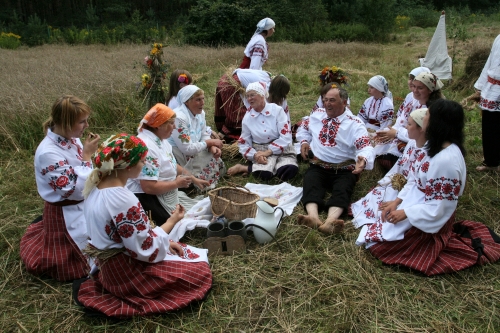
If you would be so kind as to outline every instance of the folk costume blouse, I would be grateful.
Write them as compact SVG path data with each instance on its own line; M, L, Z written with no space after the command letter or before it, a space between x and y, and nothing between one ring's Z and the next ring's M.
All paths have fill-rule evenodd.
M87 220L90 239L88 243L101 250L123 248L130 257L141 261L153 263L165 260L170 261L189 261L193 262L204 261L208 263L207 250L190 247L184 248L184 256L180 257L176 254L170 252L169 247L170 240L168 234L160 227L151 228L148 217L136 196L130 191L122 186L102 189L95 188L89 195L85 202L85 216Z
M310 114L309 118L303 121L297 132L296 139L302 144L307 142L315 156L322 161L330 163L342 163L349 160L357 161L358 155L366 159L366 169L373 169L374 159L373 148L371 145L366 128L358 118L350 115L346 112L337 117L333 118L328 117L325 109L320 108Z
M379 207L380 203L396 200L399 190L392 186L392 180L394 176L398 174L407 179L409 174L410 170L415 168L415 163L423 160L426 154L426 150L422 148L417 148L415 140L409 140L403 154L389 171L366 196L351 205L352 213L354 217L352 221L353 225L358 228L366 224L379 223L384 223L388 225L391 223L381 221L380 212Z
M375 147L375 151L376 155L391 154L395 156L401 156L401 155L405 148L406 143L410 140L408 136L407 126L408 124L408 118L411 112L417 109L422 108L426 108L426 105L421 105L419 101L414 99L412 91L407 95L404 101L399 108L397 114L397 119L392 128L396 129L396 136L394 139L382 144L377 144Z
M208 134L207 129L204 110L201 114L193 115L184 104L174 110L176 114L175 123L176 127L168 141L172 146L176 146L185 156L193 156L205 149L208 149L205 140L210 139L210 135Z
M397 224L383 223L376 223L364 226L358 238L358 245L365 243L368 248L377 242L392 241L404 239L406 231L415 226L424 233L435 234L446 224L455 212L458 203L458 199L463 193L466 177L466 168L464 159L459 148L452 144L433 157L419 155L411 167L406 184L397 197L403 200L397 209L404 209L407 218Z
M250 58L250 69L262 70L263 65L267 61L268 57L268 45L264 37L260 34L255 34L251 39L245 48L244 53L246 57Z
M372 96L366 99L357 116L366 126L369 129L377 130L386 128L392 124L394 109L392 100L388 97L377 99Z
M49 129L46 136L42 141L36 150L34 162L36 183L38 192L43 199L50 203L54 203L68 200L83 201L83 196L82 192L86 180L93 168L91 161L83 161L82 155L83 151L83 147L79 138L66 139L54 133ZM67 230L73 240L79 248L83 250L86 246L87 234L87 229L85 219L83 213L83 202L73 205L68 205L62 207Z
M134 179L129 179L127 182L127 188L134 193L144 193L140 184L140 180L170 181L175 180L177 173L177 164L172 152L172 147L167 140L162 140L149 130L143 129L137 136L144 141L148 148L148 153L145 160L145 164L138 178Z
M479 107L484 110L497 112L500 111L500 35L498 35L495 40L492 46L491 52L479 78L476 82L474 86L476 89L481 91L481 98L479 103Z
M242 133L238 141L239 151L245 159L252 161L256 151L251 144L269 144L269 148L273 153L273 155L279 155L283 153L288 146L292 144L292 139L289 121L287 115L281 107L273 103L266 103L264 108L260 113L251 108L245 115L242 122Z

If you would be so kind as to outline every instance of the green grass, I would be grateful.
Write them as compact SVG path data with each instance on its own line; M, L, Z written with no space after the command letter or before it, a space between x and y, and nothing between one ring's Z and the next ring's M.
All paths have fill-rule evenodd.
M120 131L133 132L146 110L133 96L134 86L142 73L136 63L145 57L149 45L89 46L58 46L0 50L0 145L0 302L0 332L488 332L498 332L500 321L497 305L500 297L500 264L472 268L461 272L429 278L402 268L388 267L354 244L359 232L348 223L342 235L326 236L296 224L296 215L305 212L299 203L292 216L284 219L277 235L282 252L276 244L260 245L250 239L247 253L228 257L214 257L210 262L214 278L213 288L205 301L174 313L122 321L88 316L71 301L71 284L41 279L26 273L19 257L19 241L29 223L42 212L43 204L37 193L33 172L33 152L42 137L41 123L48 115L53 101L63 93L75 94L87 101L94 111L91 130L104 137ZM425 54L434 29L411 28L405 32L392 36L389 44L338 43L318 43L307 45L284 43L270 43L270 60L264 67L273 73L287 75L292 85L289 101L292 120L297 121L309 112L317 100L319 90L317 76L324 66L338 65L351 73L350 95L354 114L368 96L366 82L377 73L385 76L395 97L403 98L407 92L406 76L417 64L418 57ZM491 199L499 196L500 174L475 172L475 167L482 159L480 117L477 109L467 113L466 138L468 176L466 190L459 202L456 218L481 221L500 233L500 207L491 203ZM206 93L207 122L213 125L213 106L215 87L220 76L230 67L236 67L241 59L243 48L210 49L188 46L166 46L165 57L172 69L185 68L193 74L195 81ZM475 23L470 28L477 38L459 43L453 70L456 79L464 75L464 63L470 52L481 47L490 48L500 24L484 26ZM355 190L353 200L363 197L383 174L377 169L363 174ZM204 230L193 230L182 239L191 245L202 246ZM443 91L447 98L460 101L473 91L452 91L448 83ZM254 181L252 177L237 176L226 180L240 184ZM301 173L290 183L299 187L306 165L301 165ZM228 167L240 161L227 159Z

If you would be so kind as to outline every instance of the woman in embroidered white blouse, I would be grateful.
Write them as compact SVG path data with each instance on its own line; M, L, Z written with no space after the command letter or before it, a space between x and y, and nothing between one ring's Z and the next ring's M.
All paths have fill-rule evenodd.
M215 188L219 179L225 175L226 171L224 163L221 158L222 141L219 139L213 139L210 137L211 131L206 125L205 114L203 107L205 102L204 91L194 85L188 85L181 89L177 96L180 106L175 109L176 117L175 122L176 130L170 137L168 141L172 146L173 153L178 163L198 178L209 182L209 186L203 188L197 187L200 190L206 190Z

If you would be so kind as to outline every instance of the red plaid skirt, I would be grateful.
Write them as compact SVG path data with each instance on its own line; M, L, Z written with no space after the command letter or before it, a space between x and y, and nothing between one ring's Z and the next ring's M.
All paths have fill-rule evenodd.
M185 307L192 302L204 299L212 285L212 276L209 265L205 262L163 261L156 263L150 263L139 261L121 253L111 258L101 267L100 271L94 278L83 282L78 293L78 299L84 306L101 312L108 316L122 318L139 315L140 316L167 312Z
M25 265L28 272L35 275L47 275L59 281L68 281L78 279L88 275L90 268L87 260L69 234L66 228L62 207L45 202L42 221L29 225L20 242L20 255Z
M500 244L495 242L489 230L484 224L467 220L458 222L456 226L453 215L437 234L430 234L413 227L406 232L403 240L377 243L369 248L372 254L386 264L402 265L421 272L428 276L459 271L477 264L481 265L494 262L500 259ZM465 226L470 234L470 238L461 236L453 231L454 227ZM478 240L480 239L479 243L481 248L480 254L476 251Z

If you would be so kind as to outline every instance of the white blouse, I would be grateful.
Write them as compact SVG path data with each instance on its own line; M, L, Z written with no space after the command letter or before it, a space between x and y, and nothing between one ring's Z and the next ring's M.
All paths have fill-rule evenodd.
M350 160L357 161L358 156L364 157L366 161L366 165L365 169L372 170L374 163L374 154L366 128L358 118L350 115L346 112L335 118L329 118L326 113L325 109L320 108L310 114L309 118L304 120L298 130L296 136L297 141L301 143L309 143L314 155L323 161L331 163L341 163Z
M270 144L269 149L276 155L280 155L284 151L286 147L292 143L292 137L289 119L281 107L273 103L266 103L264 108L260 113L251 108L245 115L242 121L242 131L238 143L240 153L248 160L252 160L256 151L252 146L253 143L264 144Z
M251 61L250 65L250 69L262 70L262 67L268 58L268 46L266 42L264 37L260 34L255 34L251 39L247 45L244 51L245 56L249 57Z
M102 189L94 188L89 195L85 202L85 216L87 221L90 239L89 243L101 250L117 248L125 248L127 254L133 258L141 261L153 263L165 260L184 261L188 260L193 262L202 261L208 262L207 250L190 247L184 249L184 256L180 257L169 250L170 236L160 227L151 228L148 218L139 201L132 192L122 186Z
M177 164L175 158L172 153L172 148L167 140L162 140L148 130L144 129L138 134L138 138L143 140L148 148L148 152L145 160L145 164L138 178L128 180L126 187L134 193L144 193L140 184L140 180L151 180L166 181L175 180L177 173Z
M357 116L367 127L375 130L382 129L389 127L392 123L393 116L394 112L393 101L388 97L384 97L380 99L376 99L376 98L372 96L366 99ZM372 124L372 122L378 122L380 125Z
M210 134L208 134L207 129L204 110L201 114L193 115L189 109L185 105L181 105L173 111L176 113L175 124L176 127L168 141L170 145L175 146L186 156L194 156L198 153L207 148L206 140L210 139Z

